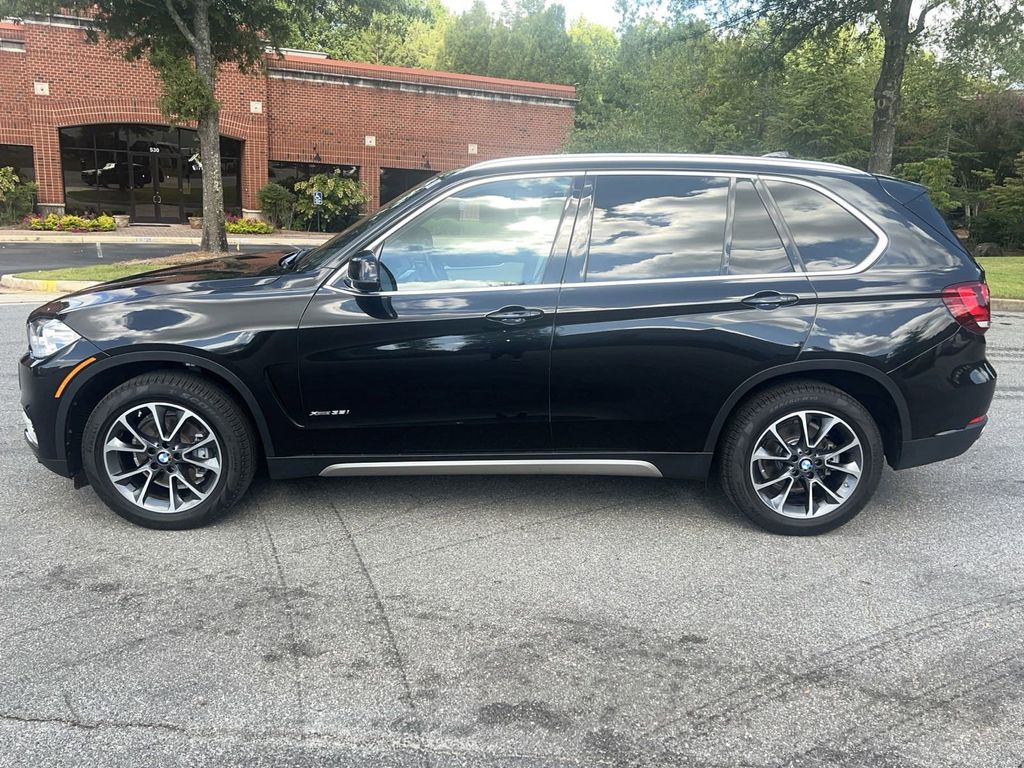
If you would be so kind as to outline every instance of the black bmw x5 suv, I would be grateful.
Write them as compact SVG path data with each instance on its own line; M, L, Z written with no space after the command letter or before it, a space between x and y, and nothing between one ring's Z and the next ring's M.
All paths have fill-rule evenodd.
M850 520L870 499L886 462L897 470L960 455L981 435L997 378L984 353L990 306L983 274L916 185L835 165L764 158L647 155L565 156L490 161L433 178L316 249L223 258L110 282L39 307L29 316L29 349L19 367L27 438L44 466L88 485L117 513L141 525L177 529L206 523L238 501L261 466L274 478L400 474L553 473L704 479L714 466L726 494L741 511L769 530L794 534L820 533Z

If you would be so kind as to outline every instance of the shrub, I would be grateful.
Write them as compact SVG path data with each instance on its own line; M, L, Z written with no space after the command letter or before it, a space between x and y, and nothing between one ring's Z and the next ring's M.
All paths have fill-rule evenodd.
M258 191L258 198L264 215L274 227L289 228L291 224L294 212L293 207L297 197L285 187L275 182L269 182Z
M252 218L241 218L228 215L225 221L225 228L228 233L235 234L268 234L274 232L274 227L267 223L261 220Z
M35 183L20 180L13 168L3 166L0 170L0 224L7 224L17 222L32 211L37 190Z
M75 232L88 231L91 229L91 221L78 215L66 214L59 219L56 229L62 231L71 231Z
M323 231L341 231L359 216L363 205L367 203L369 198L364 186L358 182L342 175L340 169L336 169L331 173L318 174L305 181L295 182L295 191L297 198L294 205L295 211L303 225L308 229L312 226L316 226ZM323 194L323 203L319 206L314 205L314 194L317 190Z
M1015 160L1016 176L1008 176L999 184L993 184L980 193L980 212L971 225L971 239L975 242L995 242L1005 245L1017 245L1024 244L1024 151Z
M35 214L25 217L22 222L33 230L84 232L85 231L112 231L116 229L116 223L110 215L102 214L94 218L69 214L62 217L50 212L45 218Z

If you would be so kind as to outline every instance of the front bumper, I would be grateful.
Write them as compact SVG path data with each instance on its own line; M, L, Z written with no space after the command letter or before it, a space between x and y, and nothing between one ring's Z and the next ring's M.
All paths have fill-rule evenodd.
M931 437L903 442L898 460L892 466L897 470L915 467L956 457L964 453L978 440L987 421L987 417L962 429L948 431Z
M70 438L68 415L70 411L66 398L73 398L76 387L67 384L60 397L56 396L62 385L79 364L91 357L99 359L106 357L96 346L84 339L79 339L49 358L38 361L26 353L19 362L19 381L24 422L24 435L26 442L40 463L52 471L66 477L72 477L77 470L77 460L73 467L69 461L67 448Z

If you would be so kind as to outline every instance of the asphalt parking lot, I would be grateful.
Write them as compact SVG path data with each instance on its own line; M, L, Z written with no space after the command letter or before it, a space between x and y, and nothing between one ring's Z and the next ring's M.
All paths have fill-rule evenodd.
M1024 335L1024 316L997 318L987 338L1000 381L988 428L973 452L950 462L884 476L875 502L851 524L822 538L772 537L749 525L703 484L617 478L378 478L257 483L233 516L207 530L159 533L130 526L106 510L89 489L79 491L34 463L22 441L15 364L25 345L25 306L0 306L0 510L0 766L16 766L522 766L973 766L1019 768L1024 762Z

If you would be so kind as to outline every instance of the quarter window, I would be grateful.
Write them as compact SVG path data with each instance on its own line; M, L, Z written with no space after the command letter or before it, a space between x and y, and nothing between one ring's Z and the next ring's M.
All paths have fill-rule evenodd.
M728 259L728 274L759 274L792 272L793 268L781 238L759 194L749 179L737 179L732 236Z
M720 177L673 175L639 175L603 176L597 180L590 245L585 278L587 282L688 277L721 274L728 199L729 179Z
M796 183L779 181L766 181L767 186L784 217L807 271L813 272L852 268L867 258L877 243L877 236L860 220L844 207L822 193Z
M571 184L571 177L544 177L538 178L494 181L474 186L445 198L385 240L380 256L384 271L382 282L386 289L404 291L479 288L536 284L542 282L551 260L552 247Z

